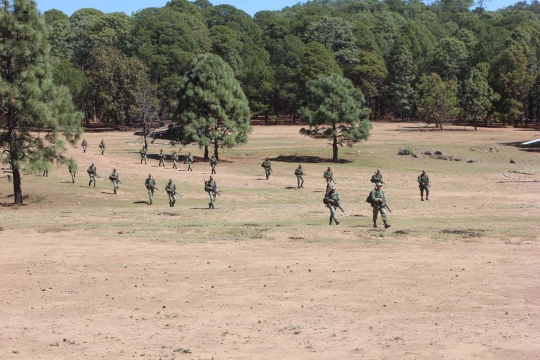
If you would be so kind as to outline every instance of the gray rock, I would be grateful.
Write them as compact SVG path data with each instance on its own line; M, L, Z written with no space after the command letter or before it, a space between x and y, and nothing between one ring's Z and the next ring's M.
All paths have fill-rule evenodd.
M418 154L413 152L412 155L414 158L418 158Z
M515 164L517 164L517 162L512 158L510 161L510 163Z
M472 159L467 159L467 163L473 163L477 161Z
M454 158L454 161L462 161L462 159L460 158Z
M435 150L434 155L442 155L444 154L440 151L436 151Z
M434 152L431 150L426 151L424 154L427 155L433 155Z
M405 148L401 148L400 150L399 148L398 155L410 155L410 154L409 150Z

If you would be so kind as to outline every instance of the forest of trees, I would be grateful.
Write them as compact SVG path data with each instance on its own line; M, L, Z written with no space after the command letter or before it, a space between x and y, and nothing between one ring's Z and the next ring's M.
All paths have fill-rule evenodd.
M260 11L253 17L230 5L213 6L208 0L171 0L164 7L143 9L129 16L123 13L106 13L88 8L78 10L70 17L58 10L50 10L43 14L49 29L54 82L69 88L76 108L84 114L87 122L95 119L116 124L135 124L142 116L144 106L139 99L141 92L155 94L158 114L164 118L170 118L178 106L178 92L192 61L202 54L217 54L231 67L247 98L252 116L268 119L287 117L295 123L306 96L308 82L323 76L338 75L349 79L362 93L372 121L385 116L400 120L415 119L433 123L441 128L451 120L476 126L507 124L526 126L540 123L540 2L522 2L495 12L485 11L480 0L476 5L470 0L440 0L427 5L417 0L316 0L275 11Z

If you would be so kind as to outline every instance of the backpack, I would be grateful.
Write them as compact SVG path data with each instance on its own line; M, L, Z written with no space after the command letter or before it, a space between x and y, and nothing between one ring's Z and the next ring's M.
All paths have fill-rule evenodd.
M367 197L366 200L366 202L372 205L374 205L374 204L371 199L371 192L370 192Z

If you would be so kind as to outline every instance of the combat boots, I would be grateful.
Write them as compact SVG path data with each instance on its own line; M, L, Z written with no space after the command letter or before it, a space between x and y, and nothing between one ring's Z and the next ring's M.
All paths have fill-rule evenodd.
M377 222L375 220L374 223L373 227L375 228L378 228Z
M384 221L385 228L389 228L392 226L386 222L388 221Z

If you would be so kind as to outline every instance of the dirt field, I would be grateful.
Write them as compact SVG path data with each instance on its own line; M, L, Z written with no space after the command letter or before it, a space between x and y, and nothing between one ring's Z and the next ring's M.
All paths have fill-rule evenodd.
M84 133L90 147L85 155L79 146L68 151L80 164L76 184L72 184L66 168L53 169L48 178L31 175L22 177L26 206L13 207L12 185L0 180L0 359L412 359L540 359L540 182L515 182L501 174L521 179L540 180L540 149L521 149L515 144L540 137L540 132L515 129L478 129L455 127L443 132L412 123L374 124L371 139L352 148L340 148L341 164L330 164L331 148L324 142L301 137L296 126L255 127L248 144L221 152L216 178L221 194L214 210L210 210L202 182L211 174L208 163L200 161L203 152L197 146L173 147L182 154L192 151L198 158L191 173L182 162L179 170L159 168L157 158L150 158L147 165L140 165L138 138L128 133ZM372 229L371 208L364 201L372 186L368 179L378 167L388 184L384 191L391 207L390 229ZM328 226L329 211L323 205L325 182L322 176L326 167L331 165L346 214L339 214L340 226ZM432 182L430 201L421 202L416 179L424 168ZM180 193L176 207L170 208L163 190L169 177L174 180ZM154 205L148 206L144 179L152 172L161 191L156 192ZM116 197L107 178L113 167L117 165L123 185ZM93 160L101 177L96 188L88 186L87 168ZM294 170L301 162L307 173L305 188L297 191ZM463 161L446 161L422 154L428 150L439 150ZM265 182L261 161L269 155L275 172ZM157 154L162 147L169 155L174 148L166 144L151 144L149 154ZM396 155L401 147L415 148L420 157ZM104 156L99 155L98 142L103 138L108 147Z

